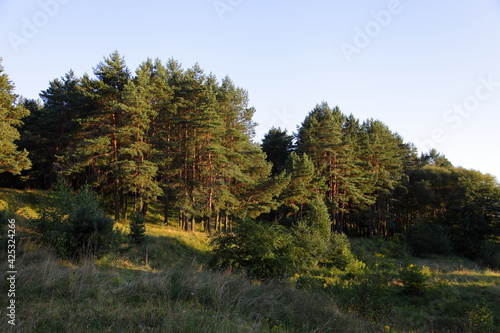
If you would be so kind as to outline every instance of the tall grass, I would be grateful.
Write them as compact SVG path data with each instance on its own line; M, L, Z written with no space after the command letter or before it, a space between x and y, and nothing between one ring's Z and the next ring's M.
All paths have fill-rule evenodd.
M30 241L26 222L50 193L42 192L28 192L0 189L0 209L3 202L16 217L18 232L22 236L16 264L18 271L16 300L18 320L15 328L8 325L5 314L7 297L0 298L0 332L275 332L495 332L500 325L500 272L487 269L469 260L455 257L436 256L423 259L409 256L406 249L396 242L379 238L351 240L353 252L362 263L342 271L324 268L317 271L301 272L285 283L257 283L241 275L209 271L204 265L208 260L209 249L207 235L201 232L187 233L173 227L146 223L147 242L141 245L127 245L128 223L123 221L116 225L124 236L121 247L97 261L86 259L77 264L58 260L51 251ZM404 293L404 281L398 277L399 269L410 264L429 267L431 276L421 296ZM2 294L6 294L7 281L2 280Z
M174 266L157 272L103 267L90 260L84 260L78 265L60 261L47 249L35 247L20 258L18 264L18 323L15 328L7 327L6 319L0 322L0 331L29 332L102 332L106 331L119 332L283 332L368 332L371 328L363 320L341 312L333 300L325 296L315 295L280 284L256 284L242 276L207 271L195 264L188 267Z

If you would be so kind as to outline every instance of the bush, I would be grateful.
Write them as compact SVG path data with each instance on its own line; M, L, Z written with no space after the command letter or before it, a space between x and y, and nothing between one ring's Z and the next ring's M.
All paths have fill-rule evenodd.
M478 255L478 260L483 264L493 269L500 269L500 243L492 241L483 241L481 244Z
M107 216L99 206L97 195L86 186L75 193L72 192L70 187L65 183L60 183L57 191L52 199L47 202L45 207L41 212L41 217L33 222L33 228L38 234L41 241L53 247L59 256L68 259L76 259L88 255L99 257L110 250L114 243L116 236L113 230L114 220Z
M405 233L405 238L408 245L411 249L414 256L424 256L433 254L450 255L453 251L452 244L448 235L448 228L442 225L431 223L420 223L408 229Z
M404 287L403 291L405 294L418 296L422 295L426 292L429 285L429 279L431 274L429 267L423 267L411 264L402 268L399 273L399 277Z
M290 236L290 232L282 226L260 224L252 220L244 220L233 231L216 234L211 241L211 246L213 247L212 256L209 265L215 268L232 270L235 269L243 269L249 277L263 280L284 277L288 271L292 266L291 248L292 240Z
M141 215L138 210L131 218L130 229L129 237L132 243L137 244L141 244L145 241L146 235L146 224L145 226L146 221L143 215Z
M98 207L98 203L88 203L74 208L74 211L68 216L68 222L67 235L69 242L68 250L71 257L76 256L80 256L88 254L98 256L108 252L111 247L114 234L113 229L114 221L101 210Z
M307 216L299 220L293 229L294 243L294 261L297 267L308 268L313 267L327 258L330 245L330 231L331 223L327 208L323 201L319 199L314 199L308 206Z
M294 246L292 252L293 260L295 265L305 269L317 266L318 264L326 259L330 245L329 239L314 229L304 220L299 220L293 230L294 242Z
M354 255L351 250L351 246L348 237L344 234L334 232L331 236L327 259L322 263L323 266L334 267L342 270L346 269L348 265L352 265L356 263L356 259Z

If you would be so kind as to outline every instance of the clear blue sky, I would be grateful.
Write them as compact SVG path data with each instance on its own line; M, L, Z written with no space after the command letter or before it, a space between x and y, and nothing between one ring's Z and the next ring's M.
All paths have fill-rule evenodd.
M198 62L203 69L221 78L228 75L237 85L249 90L250 104L256 108L257 138L261 138L271 126L286 128L292 133L316 104L325 101L363 120L367 118L379 119L423 151L433 147L447 156L454 165L477 169L500 178L500 0L360 0L356 1L314 0L178 0L111 1L81 0L0 0L0 55L6 72L16 85L16 93L29 98L37 98L40 91L46 89L50 80L63 75L72 69L79 75L89 73L104 57L117 50L123 55L132 70L149 57L167 60L172 57L188 68Z

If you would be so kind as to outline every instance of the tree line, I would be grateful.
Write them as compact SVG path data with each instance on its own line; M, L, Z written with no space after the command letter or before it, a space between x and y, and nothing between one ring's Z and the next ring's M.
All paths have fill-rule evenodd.
M40 94L42 102L17 98L7 75L0 71L0 123L2 127L1 176L3 185L48 189L62 176L75 188L88 184L98 192L116 220L129 218L130 212L138 211L145 217L152 205L161 206L165 223L174 223L186 230L194 230L198 223L208 232L230 229L235 220L247 218L292 227L311 214L311 208L324 204L330 218L330 230L353 236L390 236L414 230L411 234L418 235L419 226L428 231L438 228L454 248L471 256L486 241L497 240L500 235L500 186L494 176L454 166L435 150L418 156L415 147L380 121L372 119L363 121L323 102L310 111L294 135L278 128L270 129L260 144L253 141L255 123L252 119L255 111L249 104L248 91L236 86L228 76L219 81L213 74L207 74L197 65L185 70L178 61L145 60L133 74L119 53L114 51L93 69L93 76L76 77L72 71L49 83L49 87Z

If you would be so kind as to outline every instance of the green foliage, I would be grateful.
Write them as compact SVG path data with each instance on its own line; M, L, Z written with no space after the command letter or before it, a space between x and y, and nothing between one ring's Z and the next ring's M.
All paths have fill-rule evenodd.
M492 310L488 308L485 304L477 304L467 312L467 320L466 331L469 333L492 333L497 332L498 328L495 325L495 320L494 315Z
M493 269L500 270L500 242L490 241L483 241L479 249L478 258L481 263Z
M22 124L21 120L29 115L29 111L21 105L16 103L17 95L13 94L14 87L5 73L4 75L4 69L1 63L2 59L0 58L0 144L0 173L7 172L15 175L20 174L22 170L30 169L31 163L28 157L27 150L19 151L16 144L14 142L20 139L20 135L18 129Z
M447 255L451 254L453 250L451 242L448 235L448 228L442 225L433 223L420 223L407 229L405 233L405 240L414 255L419 256L425 256L433 254L438 254Z
M348 237L344 234L335 232L331 234L330 247L328 253L327 258L322 264L328 267L333 267L337 268L341 270L345 270L349 265L355 264L357 260L351 250L351 246Z
M423 267L411 264L402 268L399 273L399 277L404 287L403 292L409 295L420 296L426 293L429 286L430 272L429 267Z
M262 141L261 147L264 153L266 153L266 159L273 164L272 170L272 174L275 175L280 174L285 168L285 164L290 154L291 149L292 145L293 136L287 134L287 130L281 130L280 128L276 128L272 127L265 135Z
M318 190L324 186L322 184L323 180L317 174L313 163L306 154L299 155L295 152L291 152L287 161L286 162L286 167L287 171L290 175L290 183L284 191L282 195L282 201L284 205L293 211L295 216L302 216L304 212L304 206L311 203L314 200L318 198Z
M132 243L137 244L141 244L145 241L146 237L146 220L143 215L141 215L138 210L131 218L130 226L130 230L129 237Z
M113 229L114 221L108 216L104 212L99 206L99 202L95 193L86 186L75 193L72 192L70 186L63 182L59 182L59 187L52 198L47 202L47 206L42 209L40 213L41 217L33 222L33 228L37 232L40 239L45 243L54 247L57 253L64 258L74 259L89 255L98 257L107 252L113 247L116 235Z
M339 295L344 298L345 306L361 314L372 322L377 323L381 323L387 320L392 308L392 302L394 297L390 292L390 286L393 272L378 268L371 268L364 271L360 276L355 278L349 285L347 292Z
M292 266L292 257L290 251L291 241L290 232L283 227L279 226L274 226L258 223L252 220L244 220L236 227L231 232L219 233L211 240L211 245L213 249L210 265L215 268L231 270L236 269L243 269L251 278L264 279L279 278L285 276Z
M294 246L292 250L293 256L293 260L296 266L306 269L311 267L315 267L321 261L325 260L325 257L328 252L330 243L328 235L326 237L316 230L312 228L310 224L306 221L301 219L293 229L294 242Z
M296 265L303 268L316 266L320 262L325 260L330 247L330 233L331 223L326 206L320 198L315 198L307 207L307 212L305 217L299 220L293 231L294 241L295 245L293 250L294 252L294 261Z
M32 100L17 101L8 77L0 70L0 157L4 170L17 174L28 167L27 148L34 167L22 176L30 186L49 188L59 171L76 187L87 183L100 194L106 204L112 204L115 220L126 220L131 206L140 208L142 215L147 216L148 209L161 203L165 225L172 216L178 216L180 226L186 231L191 220L191 231L196 230L196 221L202 221L208 234L227 226L233 218L257 218L297 228L298 243L311 244L322 238L315 233L305 232L312 224L303 221L317 196L326 204L333 230L352 236L371 237L375 236L390 237L417 225L405 234L416 255L449 254L452 247L459 254L475 258L480 251L481 243L499 238L500 186L493 176L454 167L444 156L433 150L418 157L415 148L382 122L372 119L362 121L324 102L315 106L300 125L295 137L280 129L272 128L260 145L252 140L256 125L252 120L255 109L249 106L248 92L238 87L227 76L219 81L214 75L205 73L199 65L184 70L178 61L145 60L133 74L117 50L96 66L92 76L78 77L71 71L60 79L53 80L41 94L43 105ZM323 255L307 245L304 253L311 253L311 265ZM422 220L431 223L425 227L418 225ZM9 185L20 184L10 180Z
M114 221L108 216L98 206L98 201L79 205L69 214L67 222L68 226L65 232L68 242L68 252L70 257L79 256L90 255L98 257L109 251L112 245L114 233L113 230Z

